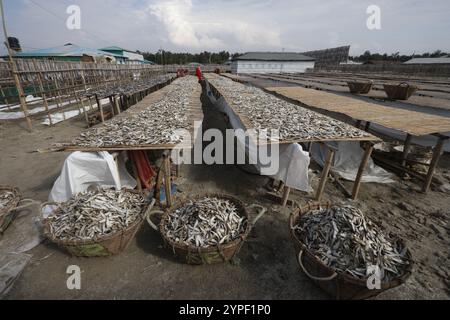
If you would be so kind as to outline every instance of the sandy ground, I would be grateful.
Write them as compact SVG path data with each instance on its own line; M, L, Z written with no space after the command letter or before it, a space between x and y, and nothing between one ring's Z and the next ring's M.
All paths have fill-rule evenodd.
M30 251L32 259L6 298L11 299L325 299L329 298L304 275L299 270L289 233L288 218L293 208L284 208L264 198L266 178L246 173L235 166L215 166L198 165L182 167L181 177L177 181L180 190L179 197L208 192L220 191L236 196L247 204L258 203L268 208L268 212L257 224L235 260L231 263L211 266L190 266L181 264L174 259L171 252L164 247L160 236L144 224L129 248L119 256L91 259L71 257L54 245L45 242ZM450 228L448 223L450 215L450 194L433 190L427 195L418 192L419 187L411 181L400 181L391 185L363 184L359 200L355 203L386 230L404 238L414 257L415 265L413 274L406 284L382 294L376 299L449 299L450 259ZM68 154L62 153L37 154L32 151L76 135L85 125L82 119L72 119L51 128L37 125L36 130L30 134L16 123L0 124L0 184L17 185L27 197L45 202ZM66 288L66 270L69 265L79 265L82 271L82 289L73 291ZM333 183L328 183L324 200L339 203L349 202ZM450 155L444 155L438 171L438 176L450 178ZM303 204L309 202L311 196L294 191L290 197ZM206 122L215 127L221 120L206 114ZM12 228L6 232L3 239L14 240L15 235ZM317 178L313 176L313 188L317 183ZM39 215L36 207L31 214Z

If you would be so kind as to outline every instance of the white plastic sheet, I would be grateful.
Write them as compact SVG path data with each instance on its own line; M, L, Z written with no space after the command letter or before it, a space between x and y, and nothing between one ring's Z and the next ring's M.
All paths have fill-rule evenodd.
M288 187L302 191L309 192L310 188L308 174L308 170L310 162L309 153L304 151L299 144L287 144L283 145L279 145L279 158L275 159L278 161L278 170L275 174L267 175L270 177L283 182ZM215 98L210 89L209 83L206 83L206 89L209 99L217 110L218 111L227 114L231 125L235 129L245 129L244 125L227 103L224 98L215 99ZM260 165L260 159L254 159L253 155L258 155L257 146L250 142L238 136L237 148L242 152L245 148L245 153L250 157L251 163L259 163L255 166L257 171L263 174L263 168L268 166Z
M332 164L332 171L338 174L343 178L350 181L354 181L355 179L363 157L364 151L360 146L360 142L330 142L329 145L339 149L335 154L334 160ZM362 178L362 182L393 183L393 175L377 165L370 158L367 167ZM327 148L321 144L315 143L311 149L311 155L313 158L319 165L323 166L328 153Z
M74 152L65 161L61 174L55 183L49 197L49 202L63 202L68 200L75 194L87 190L89 186L113 187L120 189L124 187L131 188L136 188L136 181L127 171L125 167L125 160L121 157L125 154L120 154L117 166L112 155L107 152L90 153L82 152Z

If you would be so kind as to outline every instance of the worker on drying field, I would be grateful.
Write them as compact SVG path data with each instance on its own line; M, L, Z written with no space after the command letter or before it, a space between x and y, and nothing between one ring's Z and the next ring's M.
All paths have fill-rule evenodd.
M196 76L197 76L199 80L199 84L202 80L202 72L200 67L199 65L196 69Z

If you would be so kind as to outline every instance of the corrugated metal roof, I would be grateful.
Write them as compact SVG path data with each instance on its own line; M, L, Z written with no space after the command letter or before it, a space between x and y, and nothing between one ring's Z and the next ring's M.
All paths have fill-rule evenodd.
M137 52L130 50L120 47L116 46L109 46L111 47L107 47L99 49L99 50L108 51L124 51L133 53L137 53Z
M249 52L234 59L237 60L249 60L272 61L315 61L315 59L311 57L306 56L300 53L290 52Z
M405 62L405 64L450 64L450 57L441 57L439 58L414 58L410 60Z
M81 47L70 43L65 45L56 47L35 50L18 53L15 54L16 57L57 57L55 56L64 57L69 57L71 56L76 57L80 57L84 55L95 56L100 56L107 55L117 57L123 57L119 55L99 50L96 49Z

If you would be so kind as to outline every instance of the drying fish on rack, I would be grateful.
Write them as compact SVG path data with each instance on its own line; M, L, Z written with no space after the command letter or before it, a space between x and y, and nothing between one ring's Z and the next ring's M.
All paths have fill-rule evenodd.
M188 120L188 109L192 93L198 86L198 84L194 77L186 77L175 80L172 84L171 89L160 100L154 103L143 111L122 117L115 118L99 126L84 132L70 144L85 147L98 147L148 145L163 144L177 144L182 142L182 136L176 134L177 130L182 129L189 129L192 125Z
M405 246L400 241L387 238L380 229L370 221L366 219L359 209L349 206L334 206L328 209L313 210L301 216L298 224L293 228L297 234L300 241L320 260L326 265L338 272L346 273L361 279L367 278L370 274L369 268L377 266L383 277L382 281L388 282L403 275L411 262Z
M227 199L221 199L214 197L207 197L190 203L172 212L163 226L165 235L171 240L177 243L189 246L194 246L199 248L203 248L225 244L237 239L244 233L247 225L247 218L239 215L237 206Z
M88 97L96 95L100 98L102 98L118 94L131 94L149 89L155 86L166 82L176 76L175 74L165 74L163 75L158 75L152 78L147 79L143 80L138 80L128 83L117 85L111 85L109 84L104 87L93 90L89 90L86 94Z
M278 98L258 88L244 85L223 77L215 77L208 80L223 95L239 114L248 118L252 127L246 129L255 129L256 133L270 140L275 139L270 134L270 130L279 130L279 140L284 141L289 140L293 141L298 140L304 141L316 139L350 138L358 138L370 136L366 132L349 125L345 123L320 114Z
M89 240L96 239L102 236L109 235L122 231L133 224L141 215L144 207L147 201L141 194L123 190L119 191L111 189L100 189L90 190L78 194L68 201L63 203L55 204L59 207L44 222L48 224L48 229L53 239L62 240Z

